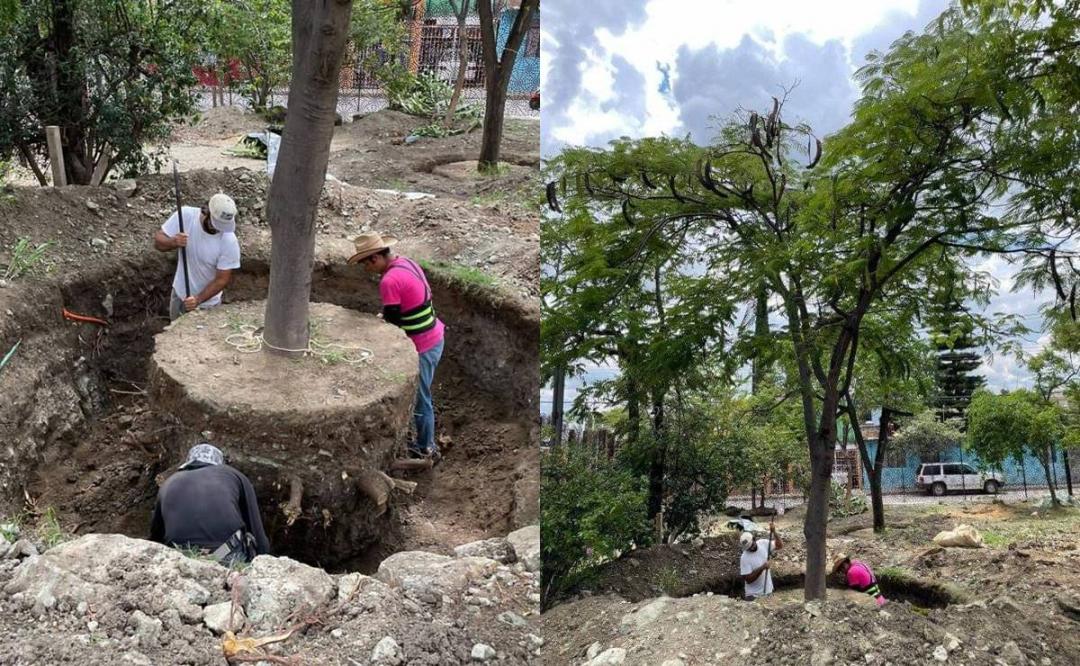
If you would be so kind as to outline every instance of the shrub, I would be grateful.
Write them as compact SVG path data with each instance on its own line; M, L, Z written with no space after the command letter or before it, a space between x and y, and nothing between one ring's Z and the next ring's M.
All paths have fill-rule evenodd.
M597 458L589 452L564 446L544 455L541 476L541 509L542 601L545 607L562 592L581 580L597 565L636 545L643 545L649 538L649 527L646 515L646 493L641 481L616 463Z
M829 515L834 518L861 514L869 510L865 495L858 491L852 491L849 498L846 487L836 482L832 482L829 503Z

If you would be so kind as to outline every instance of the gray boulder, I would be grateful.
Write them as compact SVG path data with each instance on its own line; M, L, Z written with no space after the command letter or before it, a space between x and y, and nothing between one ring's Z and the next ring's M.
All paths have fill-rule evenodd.
M541 564L540 543L540 530L539 525L533 525L518 530L509 534L506 539L514 549L518 560L524 563L529 572L539 572Z
M203 622L215 635L220 635L227 631L237 632L242 628L246 620L246 616L243 607L239 605L234 606L231 601L207 606L204 610Z
M90 534L54 547L42 555L25 560L16 570L4 590L15 602L40 614L62 603L64 607L75 609L82 603L101 610L122 607L142 610L146 615L157 616L172 607L185 622L194 623L202 619L202 606L210 602L214 593L225 596L221 585L226 569L214 563L187 557L180 552L157 543L110 534ZM125 620L118 617L117 622L122 624Z
M246 610L248 619L256 627L262 629L272 629L283 625L289 616L303 608L313 609L328 603L336 594L336 586L331 576L321 569L317 569L288 558L260 555L255 558L246 576L246 585L249 598Z
M375 577L390 586L401 588L405 594L428 603L436 603L444 596L459 596L465 591L471 582L483 579L493 574L499 566L498 562L487 558L469 557L454 558L420 551L407 551L392 555L381 563Z
M479 557L491 559L504 564L513 564L517 559L514 549L506 539L501 538L490 539L472 542L454 548L455 556L460 557Z

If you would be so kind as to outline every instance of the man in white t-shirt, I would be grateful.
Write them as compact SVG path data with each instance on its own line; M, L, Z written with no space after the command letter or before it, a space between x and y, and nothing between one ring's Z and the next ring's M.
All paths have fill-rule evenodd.
M230 283L232 271L240 267L240 249L235 233L236 205L230 197L221 192L212 196L203 208L183 206L184 232L181 234L177 213L173 214L154 235L154 247L163 252L186 247L187 275L191 293L186 293L183 262L179 252L170 305L170 317L173 321L186 312L199 308L210 308L220 304L223 290Z
M745 599L752 600L758 597L765 596L773 592L773 584L770 571L769 558L772 553L782 548L782 542L770 523L770 539L757 539L749 532L743 532L740 536L740 545L742 552L740 559L740 574L744 580L745 590Z

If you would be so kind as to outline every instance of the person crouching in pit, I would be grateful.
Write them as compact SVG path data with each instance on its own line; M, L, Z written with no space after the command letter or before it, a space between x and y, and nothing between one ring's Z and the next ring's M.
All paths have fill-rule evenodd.
M868 565L858 560L853 560L845 554L841 554L834 560L833 572L846 586L857 591L865 593L874 598L875 602L879 607L884 605L888 601L881 593L876 578Z
M269 553L269 542L262 523L255 491L250 481L243 473L224 463L224 453L210 443L202 442L191 448L186 461L160 488L152 517L150 540L177 548L197 551L226 566L249 562L257 555Z

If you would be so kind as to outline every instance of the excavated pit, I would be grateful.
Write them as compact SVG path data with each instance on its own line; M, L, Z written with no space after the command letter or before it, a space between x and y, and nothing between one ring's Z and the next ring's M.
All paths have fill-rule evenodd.
M245 471L264 507L263 520L269 534L292 545L292 552L302 559L317 560L322 553L351 553L372 545L380 534L379 521L398 482L385 474L406 443L418 379L417 355L411 341L398 329L386 325L374 316L323 303L310 304L313 354L295 359L262 352L258 333L263 327L264 300L228 304L182 317L155 337L155 351L150 360L150 403L156 411L183 424L185 429L208 433L210 440L229 453L230 464ZM182 459L188 443L173 437L165 445L172 459Z
M154 342L199 326L199 315L183 318L168 332L167 300L173 265L166 257L152 255L75 277L60 286L38 285L28 288L0 332L5 349L21 339L16 361L4 369L3 381L11 399L0 406L0 431L6 435L0 458L0 513L29 512L31 519L52 509L68 533L113 532L145 538L157 489L203 430L210 430L236 465L254 481L274 552L323 567L372 571L381 559L404 548L447 552L460 543L505 533L536 520L538 512L536 478L536 322L491 299L481 298L434 275L431 281L439 315L448 325L447 345L435 382L437 433L448 458L435 470L395 475L388 467L406 440L416 368L416 356L404 335L379 322L401 348L387 377L368 382L355 367L306 359L317 378L338 377L340 386L326 384L330 405L299 420L239 410L206 410L207 400L196 400L169 386L180 373L153 367ZM344 317L362 321L378 310L377 282L357 269L327 262L314 267L312 298ZM227 291L228 309L261 315L268 277L266 263L247 259ZM383 511L356 480L381 472L418 482L414 495L393 491ZM67 321L59 315L64 310L109 319L109 327ZM286 513L297 479L303 487L299 515ZM357 397L358 403L327 420L337 403L349 400L335 389ZM296 377L287 374L270 377L290 390ZM371 392L379 385L389 391L377 400ZM345 376L364 391L344 389ZM235 400L249 389L236 386ZM303 421L318 413L309 429Z
M891 602L906 602L919 609L942 608L963 601L959 593L933 581L925 581L907 576L887 573L880 576L879 585L883 595ZM805 581L805 573L774 573L774 591L771 602L802 600ZM704 591L742 599L744 594L744 584L740 576L734 574L711 582L701 588L678 596L690 596ZM832 576L827 579L828 595L830 599L842 598L869 605L874 603L867 595L847 588Z

